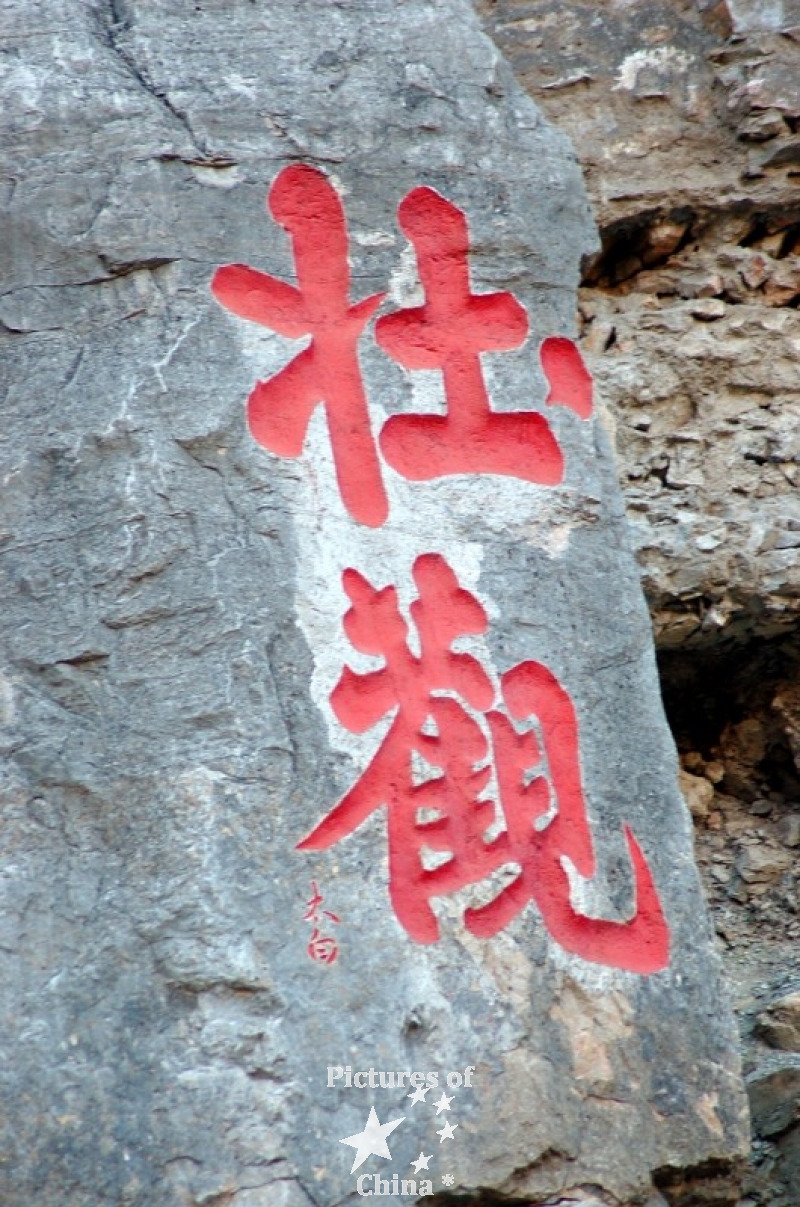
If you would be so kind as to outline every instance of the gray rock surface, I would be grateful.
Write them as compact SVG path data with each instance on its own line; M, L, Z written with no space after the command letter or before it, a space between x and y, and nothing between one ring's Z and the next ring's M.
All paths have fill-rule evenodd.
M490 388L500 410L543 405L537 339L571 332L580 258L595 245L573 152L522 94L462 0L281 4L4 2L3 133L5 237L0 321L6 369L2 483L3 663L2 1016L4 1021L0 1198L10 1206L289 1207L359 1202L342 1138L359 1132L373 1103L381 1121L410 1116L391 1138L392 1166L371 1158L364 1171L408 1170L420 1147L434 1145L436 1189L451 1168L454 1194L488 1190L524 1199L598 1194L625 1201L732 1171L745 1143L744 1101L734 1038L692 855L691 823L677 791L675 754L661 711L649 631L603 429L559 407L551 421L568 461L564 485L543 489L509 479L414 487L389 477L392 518L373 535L338 511L324 429L314 419L303 458L282 460L257 447L246 430L242 404L255 381L278 371L298 348L216 305L209 290L215 267L239 261L293 282L295 271L284 234L263 207L278 170L297 161L323 168L345 198L356 301L393 284L392 310L420 292L394 212L409 188L429 184L469 215L476 290L511 290L527 308L533 336L520 351L491 358ZM588 908L621 916L632 910L630 865L621 827L629 823L651 868L672 935L669 967L645 977L565 953L531 904L496 939L476 941L449 899L440 908L441 941L411 943L388 906L383 812L326 852L294 849L363 771L364 750L337 733L326 699L343 658L341 569L354 564L380 587L409 574L414 555L448 552L461 580L493 608L485 653L499 672L530 658L543 661L570 690L581 725L580 756L598 862ZM439 1150L432 1117L398 1090L326 1088L327 1067L351 1065L354 1070L475 1070L473 1091L457 1091L463 1141ZM419 406L415 382L367 338L359 347L374 414ZM305 906L315 877L337 917L338 962L308 960Z

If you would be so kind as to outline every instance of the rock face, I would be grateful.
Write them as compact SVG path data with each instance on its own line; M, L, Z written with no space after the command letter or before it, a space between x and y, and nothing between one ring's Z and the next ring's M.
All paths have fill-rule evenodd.
M3 1015L11 1025L4 1057L1 1197L12 1207L41 1202L67 1207L288 1207L350 1203L414 1172L414 1194L632 1201L730 1199L746 1136L738 1057L693 859L691 826L659 697L650 634L603 427L592 417L590 383L570 342L580 259L597 250L572 150L523 95L463 0L272 5L77 4L4 5L11 36L3 114L8 232L0 322L9 371L3 455L4 648ZM440 1085L412 1102L399 1071ZM422 862L426 822L428 854L456 853L449 871Z
M790 1007L797 985L800 801L798 569L798 230L797 159L800 8L790 0L637 0L631 3L557 4L542 0L486 0L478 5L486 26L535 100L574 139L601 231L603 251L583 264L583 346L616 426L618 462L659 650L665 703L681 751L682 785L695 820L698 859L739 1014L754 1124L753 1158L743 1202L796 1207L800 1182L800 1095L772 1048L793 1042Z
M782 3L691 0L634 0L633 4L554 3L549 0L484 0L479 6L488 28L538 103L574 140L602 236L602 252L585 265L581 305L586 356L617 423L617 445L628 508L660 647L702 647L723 638L742 641L796 632L800 569L799 437L800 385L797 373L800 210L797 194L800 98L800 10Z

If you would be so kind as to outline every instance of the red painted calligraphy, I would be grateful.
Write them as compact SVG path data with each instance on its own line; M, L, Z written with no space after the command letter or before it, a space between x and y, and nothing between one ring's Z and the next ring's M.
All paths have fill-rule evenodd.
M536 662L521 662L501 677L501 703L494 707L496 694L490 675L475 657L452 650L457 638L486 631L489 623L481 603L460 585L444 558L430 553L417 558L412 569L418 595L410 611L419 638L420 655L412 653L394 586L377 589L355 570L346 570L342 581L351 604L343 624L355 649L384 658L384 668L359 675L346 666L330 700L338 720L353 733L365 733L392 710L397 710L385 738L360 780L299 845L300 849L325 849L351 833L376 809L388 807L389 892L398 920L413 939L427 944L440 938L431 898L475 885L506 864L519 866L514 878L486 905L465 911L465 925L475 935L488 938L506 926L530 901L536 905L550 934L563 948L588 960L641 973L657 972L668 962L669 932L649 866L629 827L624 830L633 873L635 906L632 918L622 922L587 916L573 906L566 860L585 879L595 875L596 864L580 774L577 718L570 697L547 668ZM489 836L499 810L484 795L494 772L504 828ZM440 773L416 783L415 758ZM446 857L433 868L423 864L424 850Z
M550 337L543 341L540 351L540 359L550 389L545 401L549 405L561 405L573 410L580 418L587 419L591 416L593 407L593 385L591 376L586 368L578 349L572 341L563 337Z
M559 484L564 474L564 458L546 417L535 411L495 412L491 408L480 358L481 353L514 349L524 342L529 327L526 312L510 292L478 295L471 293L468 265L469 235L466 218L459 209L428 187L413 189L398 206L399 224L415 249L426 304L380 318L375 329L376 340L387 353L408 369L433 369L442 371L447 407L446 415L396 415L389 418L381 430L380 445L387 462L403 476L417 481L453 474L491 473L512 476L543 485Z
M311 937L307 946L307 952L310 958L316 962L331 964L335 962L338 957L339 951L337 941L331 936L323 936L318 928L314 927Z
M306 904L306 911L303 916L303 920L312 923L313 929L307 948L307 953L313 961L328 964L334 963L338 957L339 949L336 940L331 936L323 935L320 925L323 917L338 925L339 917L330 911L320 909L324 901L323 895L319 892L316 880L311 881L312 896Z
M307 165L285 167L275 180L268 197L272 217L286 229L292 240L298 288L240 263L219 268L213 279L212 291L219 302L234 313L288 337L312 336L310 345L269 381L258 383L248 398L248 422L254 438L270 451L286 457L300 456L312 413L319 403L324 403L340 494L352 518L369 526L380 526L388 517L388 504L370 423L357 352L358 338L385 296L379 293L351 306L349 299L348 237L344 213L339 197L323 173Z
M235 314L290 338L310 337L310 344L270 380L258 382L248 398L247 411L251 433L262 446L283 457L299 457L316 406L324 405L340 494L352 518L375 528L388 518L388 503L357 353L358 341L386 294L377 294L351 305L347 226L341 200L323 172L306 165L293 165L279 172L268 195L269 211L291 237L297 280L297 287L241 263L218 268L211 285L215 299ZM399 224L415 248L426 303L379 318L375 331L377 343L405 368L441 370L447 404L447 414L393 415L380 432L380 447L387 462L401 475L417 481L455 474L502 474L550 486L563 481L564 458L546 417L537 411L492 411L480 355L519 348L528 334L527 313L511 293L473 294L469 277L469 233L465 214L432 189L420 186L409 192L398 207ZM546 403L565 406L585 420L592 412L592 381L574 344L564 337L545 339L539 353L550 389Z
M526 660L501 676L501 689L508 716L500 712L489 713L499 791L507 828L495 841L501 861L511 860L522 868L518 876L486 906L466 911L465 922L471 933L485 938L499 932L530 900L537 904L549 933L565 949L592 961L640 973L649 973L667 966L669 955L669 933L652 874L630 827L623 828L633 873L636 909L632 918L624 922L589 917L575 910L571 904L570 881L564 862L565 856L582 877L591 878L597 870L579 770L577 717L571 699L549 670L540 663ZM539 724L545 758L536 766L524 744L530 733L519 734L512 722L526 722L534 716ZM557 804L556 812L542 824L552 800Z

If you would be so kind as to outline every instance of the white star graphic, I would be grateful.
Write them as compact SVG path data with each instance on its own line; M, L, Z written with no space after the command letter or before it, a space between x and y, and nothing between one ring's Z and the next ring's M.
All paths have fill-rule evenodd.
M372 1154L391 1160L391 1155L385 1139L399 1124L403 1122L405 1116L384 1125L380 1125L375 1108L371 1107L367 1123L362 1132L340 1140L339 1142L353 1147L357 1150L353 1165L351 1169L351 1174Z
M428 1169L428 1163L432 1156L432 1154L426 1157L422 1151L419 1157L416 1161L412 1160L409 1164L414 1167L415 1173L419 1174L421 1168Z
M440 1145L446 1138L454 1138L454 1131L458 1124L445 1123L442 1129L435 1133L440 1136Z
M437 1116L441 1111L450 1109L450 1103L455 1095L447 1096L442 1092L441 1098L436 1102L432 1104L437 1107Z
M418 1087L414 1090L413 1094L408 1094L407 1096L412 1099L412 1105L420 1101L426 1101L425 1096L428 1091L431 1087L427 1085Z

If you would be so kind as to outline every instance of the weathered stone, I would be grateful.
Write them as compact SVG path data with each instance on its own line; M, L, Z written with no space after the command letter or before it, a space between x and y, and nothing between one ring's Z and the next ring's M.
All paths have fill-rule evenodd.
M799 772L800 770L800 686L793 682L781 686L772 701L772 709L780 719L784 732Z
M785 845L791 848L800 846L800 813L795 813L786 816L780 819L777 825L777 832L780 839Z
M704 777L693 775L682 769L679 776L681 790L691 813L695 820L701 821L707 818L714 796L713 785Z
M657 1186L733 1178L747 1139L736 1044L677 784L677 761L661 708L649 630L604 430L577 406L548 406L540 340L572 334L580 259L597 247L572 149L522 94L463 0L191 4L138 0L105 4L4 3L13 41L2 126L8 184L2 329L9 378L4 421L4 824L3 1017L10 1022L3 1069L0 1198L11 1207L194 1207L329 1206L360 1201L348 1146L375 1105L381 1125L403 1117L390 1139L394 1168L403 1170L432 1139L434 1116L397 1085L368 1084L375 1070L472 1073L456 1100L464 1143L437 1149L437 1191L451 1151L455 1193L543 1199L584 1184L605 1197L641 1202ZM398 782L331 848L296 849L370 766L380 741L365 709L346 727L331 704L344 665L374 670L375 633L347 612L346 585L388 605L396 586L406 618L420 619L410 571L425 554L447 559L461 588L434 616L445 631L457 605L489 608L492 626L462 635L487 675L541 662L574 702L580 732L567 753L583 775L593 849L570 883L567 848L535 884L544 904L556 882L573 948L532 903L491 939L466 928L462 898L437 899L439 942L413 942L397 917L396 847L388 863L385 814ZM498 473L416 482L383 464L390 516L356 523L341 503L322 409L286 457L259 448L247 432L242 404L256 381L272 381L296 356L310 317L290 290L298 268L267 189L290 178L325 191L282 214L325 230L325 204L346 207L354 303L388 290L382 318L427 302L396 208L420 184L425 205L453 203L469 220L471 285L478 294L511 291L526 311L531 337L483 359L495 410L546 414L566 459L565 481L549 486ZM376 433L389 415L445 411L440 371L393 361L368 326L346 380L362 375ZM216 269L241 264L282 281L279 335L266 326L258 285L239 293L239 318L211 298ZM683 83L681 54L627 63L622 87L643 106ZM627 919L659 922L662 898L671 941L647 971L630 967ZM526 817L529 844L555 825L565 801L556 792ZM317 244L302 266L324 292L345 274ZM315 947L312 885L319 886L339 950ZM615 964L591 947L601 919L621 924ZM516 753L539 740L491 713ZM669 471L690 483L697 472L695 449ZM323 336L342 334L319 306ZM369 1080L363 1089L345 1082L345 1068ZM445 665L476 668L445 649ZM431 708L454 705L446 686ZM363 488L367 461L350 466Z
M759 795L757 791L758 769L765 756L767 748L766 727L758 717L751 717L739 722L727 725L723 731L720 741L722 757L725 769L724 785L728 792L745 799L755 800Z
M785 1202L788 1207L792 1207L792 1197L796 1197L796 1189L800 1184L800 1127L794 1126L778 1142L778 1148L779 1158L777 1168L777 1173L782 1179L787 1191Z
M755 882L770 883L777 881L788 868L792 866L793 858L789 853L776 847L760 844L743 846L736 860L735 867L737 872L746 883L751 884Z
M746 1082L754 1130L759 1136L768 1137L780 1134L800 1118L800 1058L789 1054L776 1054L764 1060L760 1068L746 1077Z
M800 1051L800 991L775 1000L758 1016L755 1029L755 1034L773 1047L785 1050Z
M738 125L737 130L738 137L744 141L760 142L784 135L786 131L786 124L780 113L776 110L769 109L749 115Z
M777 4L772 0L725 0L731 23L731 32L738 34L757 33L764 31L779 31L788 30L800 24L800 5L797 0L781 0Z
M645 264L660 261L674 253L685 237L688 229L688 223L668 220L660 220L647 229L646 236L646 247L641 258Z
M721 299L714 297L708 297L704 299L702 298L691 307L691 313L693 317L706 322L712 322L725 316L727 309L726 305ZM705 550L716 548L721 541L715 537L714 544L708 544L708 538L698 537L695 542L698 548ZM719 292L722 287L720 281ZM700 543L705 540L705 545Z

